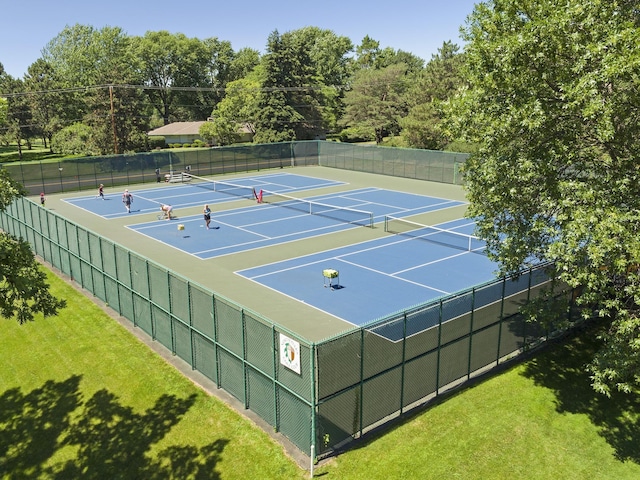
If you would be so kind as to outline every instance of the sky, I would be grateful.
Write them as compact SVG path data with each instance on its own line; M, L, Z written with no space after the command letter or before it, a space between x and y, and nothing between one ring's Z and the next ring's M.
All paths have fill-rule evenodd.
M409 52L428 62L446 40L464 47L458 32L478 0L401 0L397 2L375 2L326 0L322 2L306 2L287 0L264 1L246 0L242 2L202 0L180 1L157 0L153 2L138 0L111 0L105 3L83 0L65 0L58 2L47 0L0 0L0 62L11 77L22 78L31 64L41 57L42 49L66 27L78 24L87 25L100 29L106 26L119 27L129 36L142 36L148 31L167 31L201 39L216 37L222 41L229 41L234 51L249 47L264 53L269 34L276 30L281 34L309 26L321 28L349 38L356 47L366 35L380 43L380 47Z

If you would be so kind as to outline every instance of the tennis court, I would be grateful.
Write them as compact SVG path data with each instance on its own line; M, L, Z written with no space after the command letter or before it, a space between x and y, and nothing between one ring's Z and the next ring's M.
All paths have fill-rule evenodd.
M363 188L302 199L276 194L264 195L264 203L255 203L250 206L213 212L211 216L212 229L206 230L201 214L182 217L172 223L163 220L129 225L130 229L202 259L206 259L328 234L354 228L371 227L376 223L384 221L385 215L409 216L462 205L462 202L375 188Z
M440 225L445 231L428 228L411 230L409 235L404 233L314 254L240 271L239 275L356 325L365 325L377 319L442 296L494 279L497 265L483 254L484 248L468 235L473 233L474 224L465 218ZM407 337L435 325L409 324ZM383 333L387 338L394 341L402 338L403 332L401 327L399 331L390 331ZM339 273L332 286L324 276L325 269ZM466 249L465 242L472 244L472 250Z
M342 182L320 179L297 174L283 173L255 176L248 176L226 182L188 175L190 182L180 183L162 183L155 187L140 189L129 189L134 198L129 215L122 202L123 191L111 192L105 192L104 201L96 195L85 195L78 197L65 198L65 201L77 207L93 213L106 219L112 219L154 212L159 212L159 207L163 204L171 205L176 209L185 208L207 204L213 205L235 201L241 198L253 200L255 190L267 189L279 193L287 193L311 189L341 185Z
M475 226L464 218L468 206L457 174L458 154L357 147L323 142L210 150L207 162L169 156L198 174L220 173L213 185L155 183L154 167L167 158L140 157L138 178L150 178L143 184L126 183L134 196L133 213L127 214L120 197L126 185L112 183L122 169L104 170L101 160L73 176L60 176L59 189L47 193L46 208L36 202L40 186L51 185L50 175L32 179L34 201L20 200L2 218L3 228L27 236L37 253L182 361L239 401L304 452L323 453L364 433L540 342L549 333L528 324L518 313L522 304L549 284L544 268L532 268L518 277L494 279L495 266L480 252L484 247L468 235ZM106 201L96 198L97 188L87 195L61 189L106 183ZM174 205L177 221L158 221L160 203ZM202 212L205 202L212 207L215 230L206 231ZM256 203L253 191L262 191L264 203ZM247 167L254 158L265 160L254 168ZM239 234L251 234L242 242Z

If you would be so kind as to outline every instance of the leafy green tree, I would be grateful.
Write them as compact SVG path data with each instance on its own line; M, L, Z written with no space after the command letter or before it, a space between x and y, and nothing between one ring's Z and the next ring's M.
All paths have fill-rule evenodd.
M17 79L7 76L3 81L3 88L6 93L7 105L4 136L8 141L17 143L19 158L22 159L23 140L29 142L29 137L33 132L32 114L28 99L24 93L24 84L22 80Z
M234 80L234 72L232 67L235 54L229 41L222 41L217 38L208 38L203 41L204 46L208 51L207 74L213 90L205 93L207 100L207 105L217 104L224 96L225 88L228 82Z
M203 125L214 140L221 144L230 144L238 141L238 129L242 126L247 127L255 133L254 125L258 109L258 100L262 82L263 70L260 66L244 78L227 84L225 98L218 103L212 113L213 121Z
M381 54L380 43L367 35L362 40L360 45L356 46L356 54L355 69L379 68L379 58Z
M250 74L260 63L260 55L257 50L248 48L243 48L235 53L229 66L228 78L228 82L240 80Z
M8 108L8 101L6 98L0 97L0 128L1 128L5 125L6 125L7 120Z
M201 119L207 116L211 109L211 100L206 101L201 89L212 89L212 80L210 76L220 67L214 64L213 49L222 45L211 40L206 43L196 38L189 38L182 34L172 34L167 31L149 31L142 37L136 39L137 58L141 61L141 73L144 84L148 87L146 91L150 102L166 124L173 121Z
M62 129L61 118L63 114L63 98L60 93L61 85L52 67L44 59L39 59L29 66L24 82L32 112L35 129L35 133L41 136L44 142L45 148L48 144L51 152L51 139L55 131Z
M95 145L93 138L93 129L87 125L79 122L63 128L55 133L52 137L51 145L54 152L69 156L76 155L88 156L100 154L99 148Z
M404 64L409 75L421 72L424 67L425 61L421 58L409 52L401 50L395 50L391 47L387 47L380 52L377 62L377 68L383 68L395 64Z
M344 111L343 101L345 88L349 81L352 69L353 60L347 55L353 51L353 44L348 37L339 36L330 30L321 29L317 27L305 27L289 33L301 43L303 49L309 52L309 60L314 71L313 76L319 87L316 96L322 118L322 123L326 130L336 130L338 122Z
M637 391L640 381L640 187L638 160L640 156L640 92L637 79L640 68L640 13L635 2L566 0L561 7L554 1L523 2L516 0L497 0L477 4L464 30L467 64L465 77L470 87L451 103L451 128L455 135L480 145L465 167L471 217L477 218L479 234L488 240L492 258L500 261L502 273L515 273L535 261L553 261L552 275L576 290L578 303L585 316L594 316L609 325L602 337L602 347L589 367L594 388L608 395L612 390ZM540 319L553 312L557 322L564 318L565 311L550 311L548 306L535 312Z
M91 40L96 49L101 52L98 63L94 67L94 79L99 86L90 90L85 97L88 112L83 121L93 129L92 138L93 143L101 154L126 152L145 149L149 113L145 108L143 91L135 86L141 83L140 71L131 40L120 28L106 27L93 33Z
M224 145L228 145L237 142L239 137L238 132L238 124L230 120L226 117L220 117L210 121L205 122L200 128L199 131L200 136L206 139L209 144Z
M405 94L408 85L406 73L406 66L402 64L394 64L381 69L375 69L367 68L357 71L353 78L352 87L345 95L346 110L342 122L344 126L373 132L377 144L381 143L387 133L398 131L398 120L407 113L407 108Z
M322 131L322 119L318 97L320 86L305 42L298 36L290 32L282 35L275 31L270 34L266 54L262 60L265 73L258 101L258 112L255 123L256 133L254 140L258 143L313 139Z
M409 146L416 148L422 148L438 150L443 149L451 140L441 128L442 115L441 104L455 94L463 86L462 71L464 56L459 52L459 47L451 42L444 42L442 46L429 62L423 70L413 77L407 95L407 102L410 107L408 115L400 120L403 136Z
M69 125L82 119L87 112L85 95L89 88L98 85L94 75L96 65L100 63L100 52L93 41L95 30L92 26L76 24L72 26L67 26L42 49L42 60L51 67L53 73L59 81L61 89L59 102L56 107L60 113L61 127Z
M64 308L65 301L54 297L50 294L45 275L40 269L28 242L0 231L0 315L7 319L16 318L20 324L33 320L35 313L41 313L45 316L55 315L59 309ZM26 192L22 186L13 181L6 170L0 168L0 211L4 211L15 198L25 195Z

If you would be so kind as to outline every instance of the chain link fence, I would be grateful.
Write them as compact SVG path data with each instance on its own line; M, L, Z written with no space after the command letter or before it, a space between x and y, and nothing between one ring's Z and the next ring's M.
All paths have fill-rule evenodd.
M544 342L559 331L528 323L520 313L521 306L551 284L543 266L423 304L315 343L185 277L22 197L0 214L0 229L29 241L36 254L81 285L202 374L243 403L312 458L325 456L373 429ZM135 155L137 168L128 170L127 181L156 181L154 170L159 164L173 168L191 165L191 172L200 175L312 164L459 184L456 165L464 159L459 155L435 155L431 152L408 152L312 141L230 149L213 149L216 153L187 152L183 156L168 152ZM80 181L65 175L65 180L47 183L49 191L84 188L115 176L112 159L97 158L72 161L76 169L87 168ZM18 181L28 179L30 191L41 191L45 168L42 164L29 167L17 166L10 172ZM281 354L282 336L298 344L299 374L283 364ZM558 289L555 294L570 296L572 292ZM57 168L46 168L53 176ZM570 308L566 316L572 321Z
M36 254L93 294L188 364L202 373L261 417L303 451L308 452L312 441L312 422L315 382L312 366L314 346L300 337L258 314L138 254L48 210L27 199L21 198L13 202L6 212L0 214L0 227L3 231L28 240ZM299 344L299 374L282 365L278 346L282 334Z
M15 162L2 165L15 179L23 184L30 195L46 194L93 189L102 184L109 188L123 185L164 182L165 176L173 173L188 172L197 176L220 175L298 166L314 165L454 184L462 184L461 166L469 155L460 153L367 146L320 141L302 141L267 144L234 146L203 149L162 150L132 154L63 159L59 161Z

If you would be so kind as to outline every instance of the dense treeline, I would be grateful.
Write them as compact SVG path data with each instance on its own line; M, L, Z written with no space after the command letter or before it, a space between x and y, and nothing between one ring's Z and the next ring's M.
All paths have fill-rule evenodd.
M367 36L356 47L350 39L316 27L307 27L282 34L275 30L268 38L264 55L247 47L234 52L230 42L214 38L199 39L162 31L151 31L140 37L129 36L117 27L94 28L86 25L73 25L65 28L43 48L41 57L31 64L23 78L11 78L0 65L0 142L29 148L33 139L40 139L54 152L68 154L109 154L150 149L146 131L171 122L213 119L202 128L201 135L219 144L235 143L240 125L253 129L254 140L259 143L320 138L331 133L346 141L394 139L392 144L419 148L442 149L450 140L440 130L440 103L461 85L460 70L463 55L455 44L447 41L428 62L408 52L380 47L380 43Z

